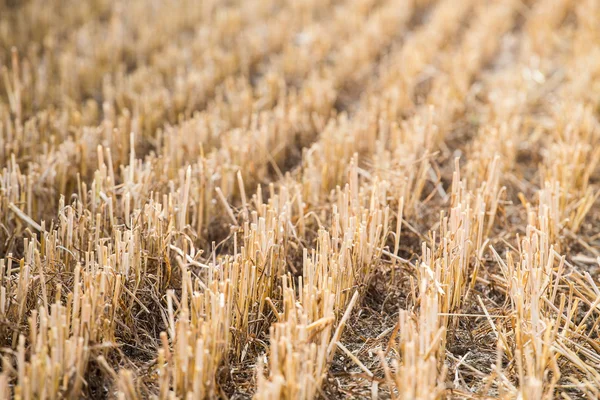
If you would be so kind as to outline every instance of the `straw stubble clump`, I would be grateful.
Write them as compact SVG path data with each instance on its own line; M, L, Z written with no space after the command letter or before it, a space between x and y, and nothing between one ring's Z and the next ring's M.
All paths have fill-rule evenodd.
M484 398L509 399L596 398L600 397L600 237L594 229L599 223L600 95L600 4L594 0L461 1L427 0L112 1L0 1L0 398L35 399L81 398L160 399L245 398L269 399L358 398L407 399Z

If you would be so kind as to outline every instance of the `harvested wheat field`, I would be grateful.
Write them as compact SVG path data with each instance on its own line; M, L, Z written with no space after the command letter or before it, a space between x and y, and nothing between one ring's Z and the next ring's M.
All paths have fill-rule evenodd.
M0 399L350 399L599 399L600 385L600 0L0 0Z

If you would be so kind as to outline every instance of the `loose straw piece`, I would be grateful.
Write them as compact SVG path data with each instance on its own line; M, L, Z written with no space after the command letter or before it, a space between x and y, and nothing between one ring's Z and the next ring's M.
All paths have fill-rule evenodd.
M20 209L13 203L11 203L13 202L9 203L9 208L22 220L35 229L39 232L43 231L42 230L42 227Z
M237 220L222 191L218 186L216 189L215 189L219 198L223 204L227 213L231 220L234 225L237 225Z
M340 342L339 341L335 343L352 361L358 365L361 370L366 373L369 377L373 377L374 376L372 372L348 349Z
M334 354L334 350L337 343L341 335L341 333L345 325L351 314L353 308L359 297L358 291L355 291L351 300L343 316L338 325L330 343L327 350L328 358L329 362L331 360Z

